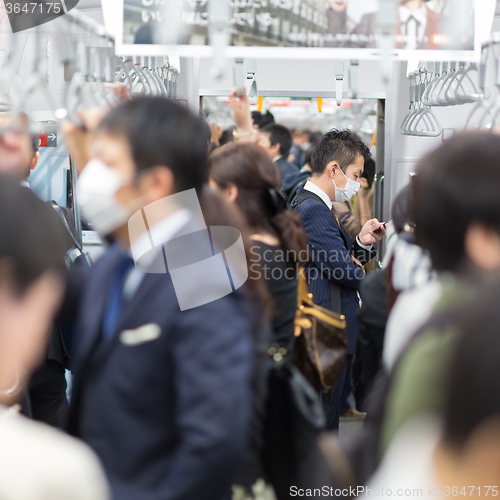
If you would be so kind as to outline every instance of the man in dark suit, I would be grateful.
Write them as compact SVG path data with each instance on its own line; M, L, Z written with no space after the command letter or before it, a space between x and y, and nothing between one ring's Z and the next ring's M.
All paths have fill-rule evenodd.
M34 373L29 386L29 397L23 400L23 414L56 427L63 427L68 407L66 395L65 360L65 353L58 327L54 326L48 345L46 358L43 364ZM31 191L27 180L31 170L36 166L39 157L38 146L38 134L31 134L29 130L30 120L28 116L14 117L10 114L4 114L0 120L0 172L4 173L17 181L27 189L27 195L37 199L36 203L44 218L50 223L60 228L66 238L66 250L71 249L72 243L53 207L46 203L38 203L38 198ZM33 249L34 255L38 249Z
M339 400L343 406L342 411L348 410L355 417L357 412L347 406L347 398L350 392L350 370L355 346L356 316L359 307L358 288L364 276L362 265L374 257L375 253L371 245L380 240L385 231L382 225L375 219L368 221L353 242L341 226L333 208L333 201L346 201L356 194L359 184L358 180L363 172L365 158L369 157L370 153L366 145L356 136L348 131L332 130L323 137L312 157L312 175L291 203L292 208L302 214L303 224L308 238L310 257L306 267L309 289L314 295L315 302L324 307L345 315L347 319L349 344L346 374L338 387L333 389L328 397L327 408L329 428L336 428L338 424ZM379 228L379 232L373 233Z
M292 143L292 136L289 130L284 126L272 123L266 126L260 130L260 135L258 144L264 149L273 162L275 162L279 169L281 174L282 180L289 174L297 173L299 169L297 166L287 161L288 156Z
M245 451L251 407L251 381L252 349L248 304L237 291L211 302L204 298L207 282L222 291L227 276L210 274L214 266L207 266L214 258L210 245L206 248L206 233L196 211L196 192L200 192L206 179L206 149L202 121L187 110L160 97L141 97L123 104L109 113L97 128L93 149L97 156L90 161L90 150L82 149L87 132L71 124L64 124L66 141L82 172L78 181L82 213L102 235L111 235L116 242L92 268L83 287L74 291L78 297L73 369L74 380L68 432L87 442L98 454L107 473L115 500L193 500L216 500L230 494L230 486ZM179 196L188 193L195 202L189 207L181 203Z

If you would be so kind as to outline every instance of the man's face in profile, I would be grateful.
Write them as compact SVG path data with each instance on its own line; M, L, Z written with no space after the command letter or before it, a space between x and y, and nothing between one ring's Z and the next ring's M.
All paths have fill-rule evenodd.
M333 11L340 12L345 11L347 7L348 1L349 0L329 0L329 3L330 7Z

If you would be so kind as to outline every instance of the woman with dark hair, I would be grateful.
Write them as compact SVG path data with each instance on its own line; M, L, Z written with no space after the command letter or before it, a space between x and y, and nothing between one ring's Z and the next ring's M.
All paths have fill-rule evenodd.
M306 238L298 217L287 210L285 201L278 191L281 183L279 169L259 147L251 144L233 143L217 150L209 157L209 173L211 186L223 192L228 202L236 204L242 213L249 227L253 244L250 259L250 264L260 264L260 271L274 300L274 308L270 344L277 344L291 355L294 342L294 320L297 303L297 265L307 258Z

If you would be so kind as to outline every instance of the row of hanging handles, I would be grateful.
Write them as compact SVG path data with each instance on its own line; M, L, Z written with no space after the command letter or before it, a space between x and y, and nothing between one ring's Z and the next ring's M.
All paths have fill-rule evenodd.
M410 103L408 112L400 125L400 131L403 135L427 137L439 137L442 133L442 128L437 118L433 112L431 107L444 107L475 103L466 121L465 129L490 129L500 124L500 34L492 34L492 40L482 47L480 63L450 62L436 62L431 72L427 69L430 65L419 68L408 76L410 81L409 96ZM499 91L494 103L489 102L492 93L487 93L486 84L487 61L491 50L495 56L495 85Z
M119 96L126 94L131 96L142 95L152 95L175 99L177 94L177 78L180 72L178 68L170 64L168 57L116 57L114 47L114 41L108 37L100 34L101 26L91 24L92 34L102 41L98 43L105 46L88 46L82 42L75 43L68 30L59 32L57 39L61 61L66 68L70 68L71 78L67 88L64 108L60 107L48 84L47 73L41 62L46 58L47 42L40 29L36 27L35 38L36 53L30 75L23 83L22 92L13 99L10 93L17 72L19 52L23 50L15 36L11 37L9 50L0 74L0 112L11 112L14 118L8 128L20 127L26 121L21 119L25 113L29 114L29 100L36 93L42 94L49 107L54 110L55 122L68 118L78 124L82 124L78 114L82 110L98 107L105 108L116 106L120 101ZM30 126L35 133L36 124L31 123Z
M179 70L169 64L167 58L137 56L136 58L115 57L113 48L90 47L80 44L77 50L76 69L68 89L66 102L69 119L77 123L81 123L77 112L94 107L113 107L119 103L116 90L116 86L124 86L129 96L145 95L162 96L173 99L177 96L177 78L179 74Z

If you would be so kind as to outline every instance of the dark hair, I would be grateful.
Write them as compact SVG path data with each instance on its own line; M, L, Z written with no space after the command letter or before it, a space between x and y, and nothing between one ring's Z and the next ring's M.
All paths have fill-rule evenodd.
M34 133L36 134L31 134L31 140L34 156L39 150L39 134Z
M458 338L453 340L452 359L448 367L444 391L446 395L444 403L444 422L443 437L446 444L455 450L460 451L478 426L491 418L500 416L500 399L498 391L491 390L492 385L500 378L500 345L498 331L500 316L498 305L498 297L500 293L500 284L497 280L492 284L483 287L475 299L467 304L461 304L460 310L454 311L453 329Z
M292 145L292 136L289 130L285 127L281 125L275 124L271 124L266 126L261 129L261 133L265 133L269 135L271 146L278 144L280 145L280 153L283 157L287 158Z
M337 162L342 171L346 171L347 167L355 162L358 155L362 155L365 160L371 156L369 149L359 137L347 130L341 130L333 129L322 137L312 157L312 161L311 165L313 173L322 174L328 164L333 161Z
M207 171L206 164L207 158L206 123L185 108L162 97L140 96L126 102L113 109L103 120L99 126L99 130L118 135L123 135L129 144L132 157L138 172L154 166L166 166L172 170L175 180L175 187L178 192L193 188L199 191L207 178Z
M320 142L323 135L322 133L318 131L313 131L315 132L310 132L309 137L309 142L311 145L316 147L319 143Z
M255 125L260 129L261 129L267 125L271 124L275 122L274 117L268 110L265 114L263 114L258 111L253 111L251 114L254 125Z
M393 202L392 207L391 213L395 231L399 234L403 232L406 223L412 223L411 214L411 204L410 200L411 192L410 186L405 186L398 194Z
M220 137L219 142L220 146L224 146L224 145L234 141L234 132L236 129L235 127L231 127L231 128L224 130Z
M211 142L211 138L212 136L210 126L207 121L202 119L203 127L203 137L206 145L210 144Z
M467 262L464 244L465 235L472 222L479 222L494 230L500 234L500 197L498 191L500 187L500 170L498 163L500 156L500 137L488 133L474 132L475 133L460 134L443 143L439 148L426 156L420 162L412 184L414 188L412 208L417 240L422 247L428 250L434 266L437 270L457 271Z
M238 187L238 196L236 202L244 215L250 228L266 231L276 236L280 241L282 248L286 251L290 250L297 258L301 255L301 251L306 249L306 238L298 216L286 210L286 205L279 206L280 201L277 192L280 188L281 180L280 173L277 167L260 147L251 144L233 143L220 148L209 157L209 170L211 179L223 189L231 185Z
M369 157L370 158L365 158L363 175L362 173L361 177L367 179L369 189L373 184L375 173L376 168L375 166L375 162L373 158Z
M57 271L64 273L66 268L64 259L67 248L67 238L56 214L50 206L36 197L29 189L22 187L15 181L2 175L0 181L0 262L7 267L8 276L12 279L15 289L21 294L40 277L47 271Z

